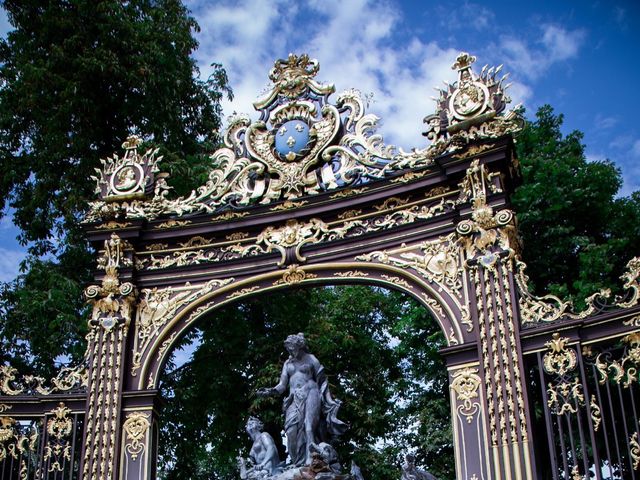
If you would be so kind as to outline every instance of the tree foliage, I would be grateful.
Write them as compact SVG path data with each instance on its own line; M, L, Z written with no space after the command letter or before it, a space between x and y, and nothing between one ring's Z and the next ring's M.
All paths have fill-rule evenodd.
M199 27L180 0L81 0L69 1L32 0L5 0L2 4L14 29L0 43L0 212L11 206L22 244L29 245L31 256L23 265L24 275L0 290L1 336L3 344L20 346L2 350L42 371L52 370L52 360L80 341L84 322L79 316L82 285L90 279L91 259L78 223L87 200L92 198L94 186L87 180L102 159L117 151L128 134L133 132L161 147L165 158L164 168L178 175L174 185L181 192L200 182L209 162L200 154L212 151L219 137L221 96L230 94L224 69L215 64L212 77L202 81L191 53L198 47L193 34ZM61 330L71 336L62 341ZM59 329L58 321L71 324ZM48 298L43 307L41 296Z
M259 297L215 312L182 342L188 343L198 337L198 346L189 362L176 368L171 366L162 383L162 393L167 400L163 414L164 428L161 433L161 468L163 478L230 479L237 477L236 458L239 453L246 455L251 444L243 428L249 414L260 416L274 439L280 439L283 422L281 399L255 397L257 388L276 385L286 356L282 343L288 334L304 331L311 350L326 368L333 395L343 401L339 417L351 425L340 441L337 448L343 461L354 458L367 477L375 480L398 477L400 453L417 449L419 460L441 479L453 478L453 453L446 369L437 351L446 344L439 325L417 302L399 293L359 286L344 286L290 291L270 295L268 302Z
M535 121L530 122L518 138L518 153L524 182L516 191L513 200L524 245L523 254L533 286L540 293L552 293L565 298L574 297L579 305L588 296L602 288L617 289L621 284L619 278L627 261L640 253L640 191L628 197L616 197L622 183L620 171L609 160L588 162L586 158L582 132L574 131L565 136L561 131L564 116L555 114L552 108L546 104L538 110Z

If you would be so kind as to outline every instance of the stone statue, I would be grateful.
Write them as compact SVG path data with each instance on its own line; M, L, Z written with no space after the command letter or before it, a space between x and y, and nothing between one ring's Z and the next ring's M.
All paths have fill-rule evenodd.
M436 480L438 479L427 471L416 468L415 463L415 456L411 454L407 454L405 458L405 462L402 468L402 473L401 480Z
M336 417L341 402L333 399L329 391L327 379L322 366L315 356L308 352L304 334L289 335L283 344L290 355L283 367L279 383L274 387L257 390L259 396L282 395L288 390L288 394L285 398L283 407L285 418L284 428L287 439L287 447L291 465L298 466L311 465L312 459L311 444L319 444L343 433L348 426Z
M240 459L240 476L242 480L253 480L272 476L277 473L280 462L276 446L272 436L268 433L263 431L263 424L257 417L250 417L246 426L246 430L253 442L249 458L251 466L247 467L245 459Z

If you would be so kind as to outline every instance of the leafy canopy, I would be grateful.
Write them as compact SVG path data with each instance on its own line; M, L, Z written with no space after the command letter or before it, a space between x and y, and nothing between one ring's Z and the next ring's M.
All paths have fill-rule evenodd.
M574 297L580 305L585 298L602 288L617 289L621 284L619 279L628 260L640 254L640 192L634 192L630 197L616 197L622 183L621 172L609 160L589 162L586 158L582 132L574 131L565 136L561 131L563 115L556 115L548 104L538 110L535 121L530 122L518 137L517 149L524 182L516 191L512 199L524 245L523 255L532 284L538 293L552 293L565 298Z
M212 77L202 81L191 53L198 47L193 34L199 27L180 0L56 0L3 0L13 30L0 43L0 212L10 206L23 244L28 245L31 255L22 266L24 273L14 283L0 287L0 361L9 358L44 374L51 374L55 357L71 353L77 359L85 322L81 302L83 285L91 279L92 257L78 223L87 200L92 198L94 185L88 179L101 159L119 150L128 133L136 133L162 148L166 168L176 176L175 189L181 192L201 182L210 162L201 154L212 151L218 140L222 96L230 95L225 72L219 65L214 65Z

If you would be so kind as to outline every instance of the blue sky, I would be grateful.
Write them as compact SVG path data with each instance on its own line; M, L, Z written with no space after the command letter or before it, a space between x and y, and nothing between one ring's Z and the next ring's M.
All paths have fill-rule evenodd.
M483 3L445 1L305 0L245 0L229 2L186 0L202 29L197 37L201 45L195 56L205 77L211 62L221 62L227 69L236 99L224 104L225 116L235 111L255 115L251 104L268 86L268 72L276 58L284 57L290 52L306 52L320 61L319 80L335 83L338 91L353 87L374 96L369 110L382 118L381 132L387 142L407 148L424 146L426 140L420 135L423 116L433 112L433 87L456 77L450 67L459 51L467 51L478 57L477 66L504 64L504 70L511 73L511 95L516 103L524 103L530 117L541 104L548 103L565 115L565 132L577 129L584 132L588 158L592 160L611 159L621 169L624 177L623 196L640 189L640 124L636 119L640 105L638 89L640 70L636 51L640 43L640 2L537 1L523 2L506 1ZM15 277L24 250L14 241L17 233L8 216L0 222L0 282ZM0 32L10 27L0 16Z

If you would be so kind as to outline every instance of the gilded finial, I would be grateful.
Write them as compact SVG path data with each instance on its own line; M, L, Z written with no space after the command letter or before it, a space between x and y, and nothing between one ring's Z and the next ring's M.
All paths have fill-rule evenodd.
M126 150L135 150L142 142L141 138L139 136L135 135L132 134L127 137L126 141L122 143L122 148Z
M471 55L466 52L462 52L457 55L456 62L450 67L454 70L461 70L469 68L476 61L476 57Z

